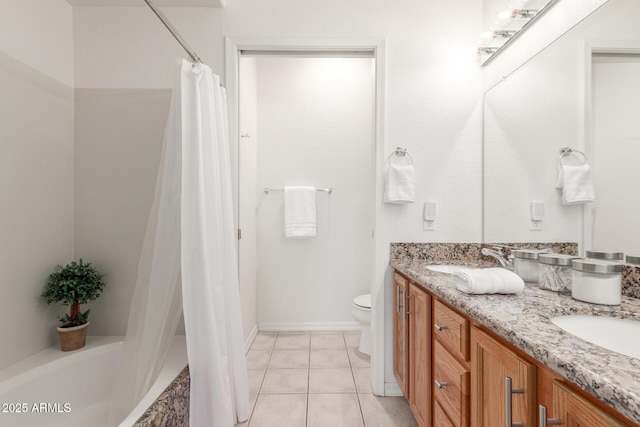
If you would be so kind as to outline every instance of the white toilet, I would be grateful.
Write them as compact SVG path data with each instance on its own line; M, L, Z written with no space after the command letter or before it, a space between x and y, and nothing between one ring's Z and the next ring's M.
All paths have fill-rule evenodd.
M370 333L371 317L371 294L357 296L353 299L352 310L353 317L361 324L361 330L360 341L358 349L360 352L366 355L370 355L370 339L371 331Z

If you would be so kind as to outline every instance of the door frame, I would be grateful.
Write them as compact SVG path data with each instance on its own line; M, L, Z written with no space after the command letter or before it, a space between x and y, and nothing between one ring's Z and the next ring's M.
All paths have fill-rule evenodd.
M371 231L372 240L370 256L371 262L371 292L372 298L371 321L371 382L373 393L377 395L385 395L385 318L384 281L389 249L384 247L383 224L383 209L382 190L384 186L382 169L384 162L384 76L385 65L384 50L385 43L383 39L342 39L320 40L306 39L302 40L290 39L249 39L225 37L225 85L227 94L231 164L235 170L233 188L235 213L238 213L238 176L239 158L238 154L239 132L239 62L242 50L261 51L306 51L313 52L332 51L371 51L375 62L375 85L374 104L371 190L373 194L373 204L371 208L373 229Z
M627 54L640 55L640 43L636 40L584 40L583 57L584 105L584 148L587 158L591 159L592 164L595 164L595 136L593 116L593 70L594 54ZM593 226L595 214L595 207L585 204L583 211L583 250L593 250Z

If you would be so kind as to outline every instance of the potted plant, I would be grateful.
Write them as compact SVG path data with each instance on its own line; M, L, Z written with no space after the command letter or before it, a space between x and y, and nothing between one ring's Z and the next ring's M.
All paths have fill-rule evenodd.
M70 351L84 347L87 329L89 323L87 319L91 309L81 312L80 305L96 299L104 289L105 284L104 280L105 274L100 273L91 263L86 263L81 259L77 262L73 261L63 267L59 264L50 275L41 297L45 298L48 304L56 302L69 307L69 312L62 316L58 316L62 325L57 328L60 338L62 351Z

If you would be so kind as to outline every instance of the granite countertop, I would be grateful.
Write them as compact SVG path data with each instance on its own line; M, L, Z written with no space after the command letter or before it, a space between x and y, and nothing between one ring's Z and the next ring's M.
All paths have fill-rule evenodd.
M567 314L583 314L602 315L640 320L640 300L624 297L620 306L607 306L584 303L573 299L569 295L543 290L532 284L527 284L523 293L514 295L468 295L457 290L456 285L461 279L449 274L434 272L426 269L427 262L421 261L392 259L389 265L409 278L543 364L635 422L640 424L640 359L628 357L592 344L562 330L550 321L551 316Z

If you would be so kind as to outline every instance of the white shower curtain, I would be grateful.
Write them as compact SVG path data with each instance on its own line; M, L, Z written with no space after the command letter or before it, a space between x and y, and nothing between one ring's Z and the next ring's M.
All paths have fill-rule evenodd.
M145 394L159 373L183 312L186 332L190 380L190 427L232 427L236 422L247 420L249 413L249 396L240 307L231 187L231 177L225 92L208 66L182 61L179 65L177 80L172 96L154 202L149 216L128 323L121 365L112 396L108 425L114 426L124 419Z
M192 65L184 60L181 71L182 103L182 198L181 221L182 292L189 364L191 376L190 426L215 427L232 426L238 421L246 420L249 414L247 370L244 350L237 269L235 226L233 216L232 191L227 122L226 95L220 85L220 79L204 64Z

